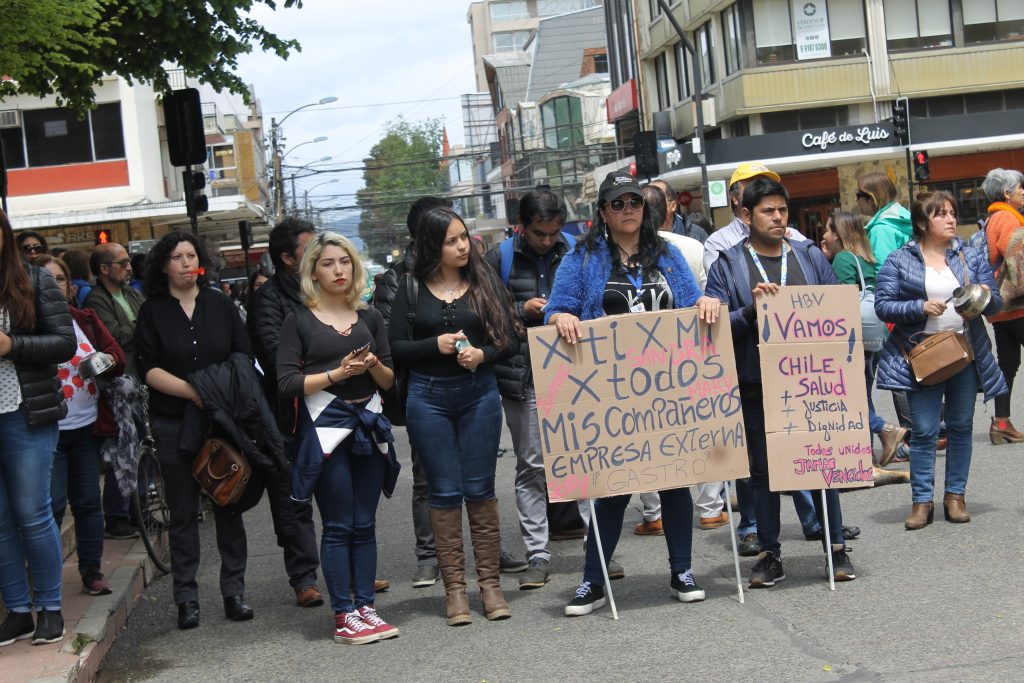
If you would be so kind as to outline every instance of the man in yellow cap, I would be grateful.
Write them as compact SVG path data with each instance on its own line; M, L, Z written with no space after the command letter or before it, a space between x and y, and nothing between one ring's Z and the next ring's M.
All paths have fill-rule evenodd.
M729 187L730 201L735 218L726 226L714 232L705 243L704 265L706 270L710 271L711 266L721 253L748 238L750 229L748 224L743 221L740 216L743 191L747 184L755 178L766 177L780 183L780 176L769 169L761 162L744 162L739 165L730 178ZM806 239L800 232L787 228L786 238L790 240L801 241Z

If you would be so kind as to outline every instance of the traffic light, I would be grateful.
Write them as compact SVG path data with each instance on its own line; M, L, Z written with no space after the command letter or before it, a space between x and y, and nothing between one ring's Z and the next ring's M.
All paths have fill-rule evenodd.
M95 231L95 244L98 245L111 243L111 231L108 229L101 229Z
M649 178L659 176L659 171L657 139L657 133L653 131L642 131L634 134L634 154L638 176Z
M240 244L243 251L248 251L251 247L253 240L252 224L248 221L242 220L239 224Z
M208 211L209 207L209 202L207 197L203 192L206 186L206 177L203 171L186 171L183 173L185 180L185 196L187 212L190 217L196 217Z
M918 182L922 183L929 180L930 176L928 152L923 150L914 153L915 178Z
M892 120L897 146L906 146L910 144L909 111L909 105L907 97L900 97L892 103Z

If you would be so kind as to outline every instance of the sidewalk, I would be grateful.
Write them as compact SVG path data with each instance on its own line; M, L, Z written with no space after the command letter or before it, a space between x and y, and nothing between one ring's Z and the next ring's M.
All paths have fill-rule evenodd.
M95 677L102 662L143 592L144 586L153 579L154 569L140 538L125 540L105 540L102 569L113 589L112 595L94 597L81 592L81 581L77 568L77 554L67 551L74 548L74 534L66 530L62 533L66 556L63 573L63 613L66 634L63 642L33 647L30 640L21 641L0 649L0 683L86 683ZM0 607L0 619L6 612Z

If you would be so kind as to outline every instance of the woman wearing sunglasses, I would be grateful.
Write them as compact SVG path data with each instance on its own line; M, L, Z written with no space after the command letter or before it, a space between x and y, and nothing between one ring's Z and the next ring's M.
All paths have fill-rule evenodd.
M598 212L591 230L561 262L546 309L547 323L555 325L561 337L571 345L580 338L580 321L612 315L698 306L701 320L712 324L717 318L721 302L702 295L695 277L681 253L658 236L658 226L644 201L636 178L622 170L609 173L600 188ZM695 582L691 568L692 524L692 499L686 487L660 491L664 532L669 555L671 594L682 602L697 602L705 599L705 591ZM588 534L583 579L565 610L567 616L586 615L605 604L604 581L595 535ZM599 499L593 505L606 560L612 559L622 528L624 513L631 496L627 494Z

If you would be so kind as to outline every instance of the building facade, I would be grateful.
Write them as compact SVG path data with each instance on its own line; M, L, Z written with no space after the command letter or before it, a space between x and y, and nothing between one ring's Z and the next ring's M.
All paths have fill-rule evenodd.
M988 169L995 167L1024 168L1024 83L1014 64L1024 64L1024 2L1009 0L679 0L669 7L694 47L695 56L687 50L656 0L608 0L610 58L613 91L609 104L623 146L632 132L630 121L678 143L661 156L661 173L674 187L702 199L699 163L690 146L696 128L695 68L702 76L706 166L711 180L726 180L739 161L760 160L779 173L793 195L791 217L804 233L817 239L831 209L855 207L856 176L873 168L895 177L904 202L911 191L908 178L908 149L897 145L890 121L892 105L898 97L909 97L911 151L928 151L930 177L912 189L947 189L959 198L961 224L968 227L986 208L978 186ZM711 199L716 226L728 221L729 209L715 207Z

